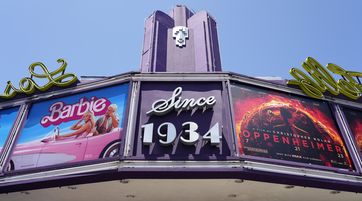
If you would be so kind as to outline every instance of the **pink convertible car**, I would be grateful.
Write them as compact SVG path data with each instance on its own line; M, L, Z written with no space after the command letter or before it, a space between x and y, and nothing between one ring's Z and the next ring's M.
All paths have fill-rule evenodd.
M88 134L87 136L71 137L60 140L55 140L55 136L47 137L41 140L17 145L14 151L9 164L8 170L17 170L52 165L73 162L92 160L100 158L114 157L119 155L120 138L122 131L119 127L111 131L110 133L93 136Z

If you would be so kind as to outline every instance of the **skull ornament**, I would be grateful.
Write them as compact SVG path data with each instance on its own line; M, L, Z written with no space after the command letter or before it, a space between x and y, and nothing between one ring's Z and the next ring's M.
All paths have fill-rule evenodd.
M177 46L181 47L186 46L186 38L187 40L189 36L188 29L189 28L182 26L177 26L173 28L173 38L176 39L175 42L176 46Z

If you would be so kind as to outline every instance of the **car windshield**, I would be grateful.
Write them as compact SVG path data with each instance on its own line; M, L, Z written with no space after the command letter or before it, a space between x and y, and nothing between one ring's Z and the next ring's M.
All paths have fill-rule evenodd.
M47 141L51 141L55 139L55 135L59 132L59 128L57 126L55 129L48 132L41 140L42 142Z

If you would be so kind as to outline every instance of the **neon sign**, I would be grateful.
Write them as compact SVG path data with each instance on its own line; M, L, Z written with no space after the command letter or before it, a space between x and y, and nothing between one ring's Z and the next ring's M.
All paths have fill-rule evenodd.
M308 57L305 62L302 63L302 67L309 73L309 76L300 70L295 68L290 69L290 73L296 80L288 80L287 84L299 86L307 95L311 97L320 99L324 97L324 93L327 91L335 96L342 94L351 99L356 100L361 97L362 91L362 86L361 82L359 78L362 78L362 72L348 71L337 65L331 63L327 64L326 68L322 66L319 62L312 58ZM335 74L342 76L343 79L335 80L328 70ZM357 81L353 78L356 77Z
M77 81L78 79L76 75L71 73L64 73L67 66L66 60L62 59L58 59L57 62L62 64L59 68L54 71L50 72L47 68L43 63L39 62L34 63L29 66L29 72L32 76L22 78L19 82L19 88L16 88L12 82L8 81L3 94L0 95L0 99L10 99L18 94L22 94L31 95L37 90L44 92L54 86L65 87L69 86ZM45 85L41 86L38 85L32 77L44 79L48 79L48 81ZM42 69L43 73L41 74L35 73L35 69L38 65ZM56 75L61 74L58 76Z

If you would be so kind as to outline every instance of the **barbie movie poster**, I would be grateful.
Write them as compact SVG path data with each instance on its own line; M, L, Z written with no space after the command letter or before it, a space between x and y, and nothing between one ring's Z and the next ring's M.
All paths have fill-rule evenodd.
M362 111L353 110L345 108L344 111L351 131L357 147L361 154L362 152Z
M11 129L16 119L18 113L19 107L15 107L15 108L4 109L0 111L0 155L1 153L3 148L5 144Z
M120 138L123 133L123 126L128 90L128 84L124 84L82 93L75 95L45 101L33 104L26 119L24 127L20 132L17 140L17 144L12 154L8 169L11 170L17 170L69 163L93 160L118 156L119 152Z
M327 103L276 92L269 90L265 90L254 87L232 85L232 94L235 125L238 143L238 147L241 154L248 156L258 157L316 165L347 169L353 169L350 157L342 137L332 117L330 108Z

